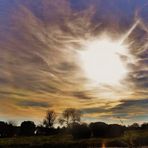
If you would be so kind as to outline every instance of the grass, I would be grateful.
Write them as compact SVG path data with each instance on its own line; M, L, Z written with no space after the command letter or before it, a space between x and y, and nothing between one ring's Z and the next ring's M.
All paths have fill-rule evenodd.
M0 139L0 145L8 145L19 144L17 145L25 144L36 145L40 145L44 143L44 144L49 143L54 143L56 142L61 143L68 140L69 142L69 139L72 139L70 135L55 135L53 136L40 136L24 137L20 137L8 138L4 138Z
M110 139L94 138L78 140L73 140L73 139L71 135L55 135L53 136L41 136L25 137L8 138L6 138L0 139L0 146L10 147L13 146L17 146L24 147L22 146L31 147L36 146L40 147L44 145L44 146L46 145L59 146L59 145L63 147L69 146L70 147L74 146L76 147L85 145L86 146L90 146L94 145L95 146L101 146L104 142L113 140L114 139Z
M133 131L135 130L131 131L133 130L125 132L124 136L120 139L129 145L132 146L137 146L138 145L139 146L144 145L148 145L148 131L146 130L139 130L135 131L137 130Z
M123 137L113 138L94 138L78 140L73 140L72 136L67 134L68 135L58 134L60 135L46 136L42 136L24 137L4 138L1 138L0 141L0 147L44 147L61 147L63 148L78 147L100 147L104 144L108 146L126 146L131 147L135 145L143 145L143 143L139 140L138 142L138 139L144 139L147 141L143 141L147 143L148 141L148 131L143 131L139 130L137 131L129 131L125 133Z

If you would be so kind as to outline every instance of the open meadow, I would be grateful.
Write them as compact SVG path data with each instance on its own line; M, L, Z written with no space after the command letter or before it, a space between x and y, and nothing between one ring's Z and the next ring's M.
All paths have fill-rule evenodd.
M20 148L37 147L64 148L92 148L103 147L101 148L110 147L137 147L148 146L148 131L145 131L139 130L137 131L130 131L125 133L124 136L116 138L93 138L77 140L74 140L71 135L67 134L64 135L62 134L50 136L39 136L23 137L5 138L1 138L0 141L0 147L9 147Z

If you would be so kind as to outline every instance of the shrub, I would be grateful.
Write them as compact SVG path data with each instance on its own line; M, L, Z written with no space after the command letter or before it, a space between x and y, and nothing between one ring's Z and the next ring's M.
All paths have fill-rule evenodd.
M33 136L35 131L36 126L35 126L34 122L30 121L25 121L21 123L20 131L20 135L23 136Z
M109 129L108 136L111 137L119 137L123 135L124 133L124 129L126 129L122 126L117 124L111 124L110 126L109 124Z
M71 128L71 133L74 139L81 139L86 138L90 138L91 134L91 130L90 129L87 125L88 124L82 124L74 123Z
M106 137L107 136L109 127L106 123L102 122L94 122L96 123L91 123L90 126L92 133L94 137Z

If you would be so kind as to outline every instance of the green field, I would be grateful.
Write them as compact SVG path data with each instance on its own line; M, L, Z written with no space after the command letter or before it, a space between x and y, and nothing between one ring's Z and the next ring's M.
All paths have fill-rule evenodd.
M91 148L96 147L123 147L141 146L148 145L148 131L129 131L131 132L126 132L124 136L123 137L113 138L94 138L78 140L74 140L71 135L65 134L66 135L61 134L52 136L42 136L24 137L6 138L1 138L0 141L0 147L27 147L48 147L53 148L51 147L72 148L77 148L82 147L86 148L87 147Z

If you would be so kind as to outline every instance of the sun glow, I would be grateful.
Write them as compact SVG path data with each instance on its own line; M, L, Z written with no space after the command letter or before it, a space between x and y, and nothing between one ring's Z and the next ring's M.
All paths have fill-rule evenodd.
M127 71L127 70L122 60L121 59L120 55L125 54L128 50L127 46L120 43L122 42L118 41L114 41L107 37L103 37L103 38L87 40L88 41L84 41L84 46L82 50L80 52L80 58L82 62L82 68L84 71L88 79L92 80L92 82L102 84L109 84L113 85L114 84L118 84L122 78L126 75Z

